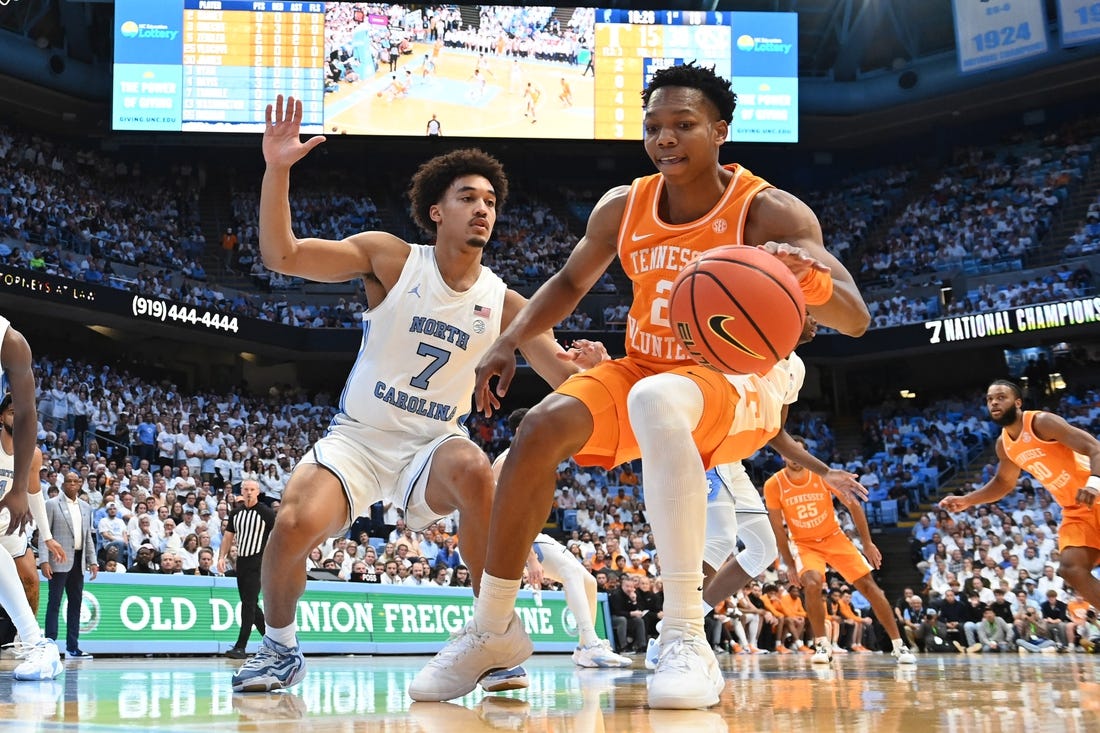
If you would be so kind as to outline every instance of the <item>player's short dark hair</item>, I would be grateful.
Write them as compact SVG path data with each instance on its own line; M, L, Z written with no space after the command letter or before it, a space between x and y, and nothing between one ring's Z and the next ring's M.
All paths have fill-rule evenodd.
M507 421L509 429L514 433L517 431L522 420L529 410L529 408L520 408L513 411L509 416Z
M435 157L421 165L412 178L408 193L411 204L414 221L425 232L432 233L436 232L436 223L431 219L430 208L442 200L446 191L457 178L469 175L480 175L487 179L495 192L498 212L502 207L508 195L508 179L498 159L478 149L469 148L457 150Z
M1015 383L1006 379L998 379L991 382L990 387L997 386L1003 386L1009 389L1013 392L1017 399L1022 399L1023 396L1021 388Z
M10 392L5 392L2 398L0 398L0 413L4 412L11 406L12 402L12 396Z
M703 93L715 106L721 119L732 124L737 98L729 81L715 73L712 67L698 66L692 61L684 64L661 69L654 73L649 85L642 92L643 107L648 105L653 92L662 87L686 87L696 89Z

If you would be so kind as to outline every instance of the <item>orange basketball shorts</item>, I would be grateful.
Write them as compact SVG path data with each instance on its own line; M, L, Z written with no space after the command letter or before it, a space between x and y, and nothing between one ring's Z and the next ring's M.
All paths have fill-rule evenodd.
M817 540L794 540L798 553L796 565L799 576L809 570L815 570L824 576L827 566L833 567L847 582L854 582L871 572L872 568L867 560L846 535L838 531Z
M703 393L704 412L692 436L706 467L746 458L765 444L776 433L757 430L729 433L735 411L741 401L740 396L723 374L708 368L693 364L661 370L628 357L604 362L593 368L572 376L558 388L557 392L578 399L588 408L593 420L593 430L591 436L574 457L578 464L586 466L594 465L609 469L640 457L640 449L630 423L627 408L627 397L632 387L640 380L659 373L679 374L692 380Z
M1100 550L1100 507L1096 506L1090 509L1081 505L1072 509L1065 510L1058 530L1059 546L1060 552L1069 547L1085 547Z

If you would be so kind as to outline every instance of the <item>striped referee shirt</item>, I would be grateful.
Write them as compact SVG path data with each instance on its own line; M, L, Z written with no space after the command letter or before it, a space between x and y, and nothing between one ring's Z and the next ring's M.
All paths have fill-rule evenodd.
M242 505L229 513L227 531L233 533L237 548L239 558L248 558L261 555L265 547L275 520L275 511L265 504L258 503L252 507L246 507Z

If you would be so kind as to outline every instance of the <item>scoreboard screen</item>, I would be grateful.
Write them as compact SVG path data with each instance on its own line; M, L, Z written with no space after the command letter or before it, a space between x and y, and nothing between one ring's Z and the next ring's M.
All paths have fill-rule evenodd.
M265 109L278 93L303 100L305 133L362 135L641 140L641 92L657 69L694 60L731 80L738 99L730 140L761 142L798 142L797 15L782 13L499 6L417 5L247 0L115 0L113 127L117 130L256 132L263 130Z

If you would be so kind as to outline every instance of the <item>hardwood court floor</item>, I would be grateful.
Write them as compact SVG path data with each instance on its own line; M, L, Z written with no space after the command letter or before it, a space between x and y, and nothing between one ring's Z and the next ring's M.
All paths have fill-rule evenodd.
M100 658L85 662L66 662L66 674L54 682L13 682L9 672L15 662L0 661L0 731L263 731L422 733L512 730L546 733L691 733L773 731L788 733L836 731L879 733L942 731L980 733L1051 731L1080 733L1100 731L1100 655L1010 655L996 656L920 656L916 667L900 668L888 656L842 656L825 668L813 668L805 656L722 657L728 683L719 706L705 711L649 711L645 706L646 673L638 657L633 668L622 670L577 670L566 655L537 655L529 664L530 689L501 695L474 694L453 703L413 703L406 695L407 684L428 657L310 657L307 679L291 693L235 695L228 690L235 663L221 658L173 657L143 658Z

